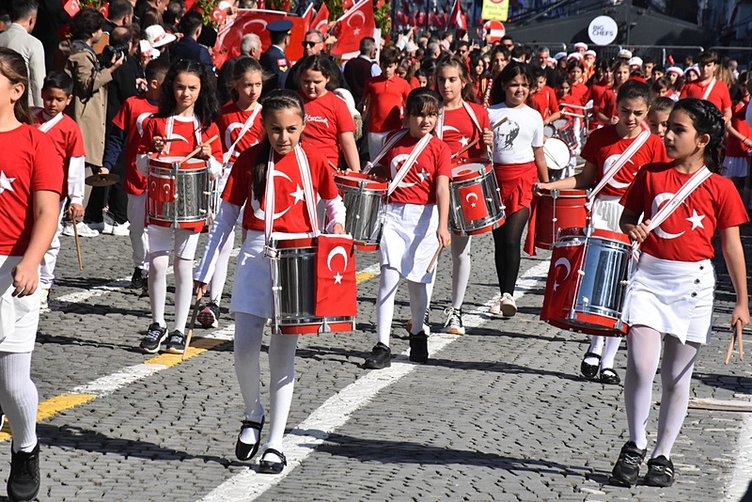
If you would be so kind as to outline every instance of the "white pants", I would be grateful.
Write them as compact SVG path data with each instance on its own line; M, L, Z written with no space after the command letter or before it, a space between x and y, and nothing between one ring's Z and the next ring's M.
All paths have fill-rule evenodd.
M129 235L133 251L132 256L134 267L146 270L148 270L148 255L149 247L147 229L145 225L146 200L147 196L146 192L139 195L127 194L127 218L130 223L129 230Z
M63 229L62 224L63 211L67 200L65 199L60 202L60 209L58 217L58 226L49 248L43 258L40 268L40 276L39 287L42 289L51 289L54 279L54 271L60 248L60 235Z

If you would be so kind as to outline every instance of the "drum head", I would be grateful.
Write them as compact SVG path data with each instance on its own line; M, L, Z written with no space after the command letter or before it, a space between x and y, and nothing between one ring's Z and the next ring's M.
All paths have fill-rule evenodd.
M550 138L555 136L556 132L556 127L550 124L546 124L548 125L544 125L544 130L543 130L545 138Z
M487 166L479 162L472 162L470 163L460 164L453 167L452 170L452 179L462 176L462 177L466 176L470 174L479 173L483 173Z
M545 140L543 148L546 161L549 169L556 171L565 169L568 165L570 161L571 155L570 149L564 141L556 138L549 138Z
M558 119L554 121L553 122L553 126L557 131L562 129L566 127L568 123L568 119Z

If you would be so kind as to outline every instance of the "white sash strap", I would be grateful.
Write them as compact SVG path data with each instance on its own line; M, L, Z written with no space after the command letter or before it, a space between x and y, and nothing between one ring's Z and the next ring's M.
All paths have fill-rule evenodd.
M477 129L482 136L483 131L479 123L477 116L471 106L467 102L463 100L462 103L463 107L467 113L470 117L473 124ZM443 140L443 128L445 120L445 111L443 107L438 116L435 131L436 131L436 135L439 139Z
M253 112L248 118L243 125L239 134L228 150L228 151L223 154L223 165L227 166L228 162L231 160L234 153L237 145L244 135L249 131L253 124L262 107L260 104L257 104Z
M713 77L707 87L704 93L702 98L703 100L707 100L716 84L716 79Z
M396 174L393 180L389 184L386 195L387 199L398 187L409 171L412 166L416 161L418 157L429 143L432 137L430 133L424 136L415 146L410 154L400 169Z
M171 139L173 134L175 117L174 115L167 118L165 129L165 133L166 139ZM197 146L202 144L202 138L200 129L197 118L194 115L193 119L194 129L194 134ZM163 155L169 155L170 146L172 142L168 141L165 144Z
M409 132L406 128L395 133L385 144L376 156L367 163L363 170L364 174L367 174L396 143L401 139Z
M271 245L271 236L273 229L275 203L274 176L275 167L274 158L274 149L270 148L269 158L268 159L267 166L264 201L265 208L264 215L264 223L265 243L267 247Z
M649 130L644 129L637 137L621 154L614 163L608 173L604 173L603 177L593 190L588 194L586 208L590 212L594 199L626 164L648 140L651 134Z
M480 135L482 136L483 132L478 119L473 109L467 102L463 100L462 104L466 111L470 117L474 125L478 130Z
M49 120L44 122L39 126L38 130L44 133L47 133L56 125L63 119L63 113L61 112L54 117ZM44 119L44 111L40 111L40 118Z

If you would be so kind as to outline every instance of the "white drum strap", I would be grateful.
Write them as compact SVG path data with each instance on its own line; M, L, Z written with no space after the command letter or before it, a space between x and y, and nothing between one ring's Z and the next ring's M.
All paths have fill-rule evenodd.
M367 174L388 152L394 145L408 133L408 129L404 129L395 133L385 144L376 156L367 163L363 170L364 174Z
M432 137L430 133L424 136L415 146L410 154L402 166L396 174L394 178L389 184L386 195L387 199L398 187L409 171L412 166L416 161L418 157L429 143Z
M482 137L483 132L478 119L473 109L467 102L463 100L462 103L464 108L470 117L472 122L479 132Z
M176 116L172 115L167 118L165 129L165 135L166 139L171 139L173 134L175 117ZM202 140L201 131L199 126L198 121L194 115L193 119L195 140L196 140L196 147L202 144ZM163 154L168 155L170 150L171 142L169 141L165 143L165 148Z
M588 194L586 206L587 210L590 211L595 198L615 176L621 169L631 158L646 142L649 138L651 134L649 130L644 129L632 143L624 150L611 167L608 173L604 173L604 176L592 191Z
M669 218L678 207L707 179L712 176L712 173L705 165L692 175L692 176L674 195L667 203L658 210L656 214L651 217L647 230L649 232L658 227ZM636 254L640 244L635 241L632 244L633 255Z
M44 133L48 132L63 119L63 111L54 117L47 121L42 123L37 129ZM42 109L39 115L40 119L44 117L44 113Z
M463 100L462 103L463 107L467 113L470 117L473 124L477 129L482 136L483 131L479 123L477 116L471 106L467 102ZM445 120L445 111L443 107L438 116L437 122L435 130L438 138L443 140L443 128Z
M273 158L274 156L274 149L270 147L269 159L268 157L264 199L265 205L264 220L265 242L267 247L271 247L271 235L273 230L274 212L275 205L274 174L275 166Z
M237 145L244 135L249 131L263 106L257 103L256 107L250 116L246 120L241 129L239 134L228 150L223 156L223 165L227 166L233 155L235 151Z
M704 93L702 98L703 100L707 100L711 93L716 83L716 79L713 77L707 87Z

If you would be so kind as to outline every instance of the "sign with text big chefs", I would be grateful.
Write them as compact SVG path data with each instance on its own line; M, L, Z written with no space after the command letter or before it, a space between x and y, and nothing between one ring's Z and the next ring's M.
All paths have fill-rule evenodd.
M601 46L610 44L615 40L618 32L617 22L612 18L608 16L598 16L591 21L588 30L588 34L591 41L597 45Z

